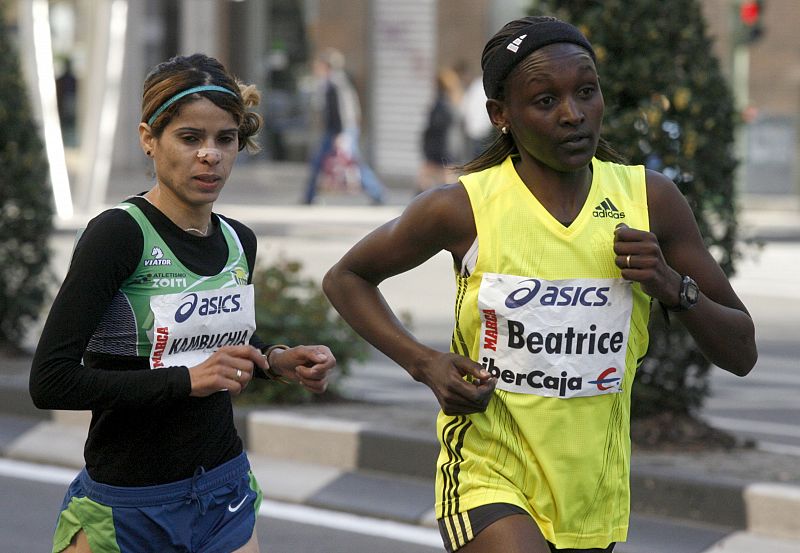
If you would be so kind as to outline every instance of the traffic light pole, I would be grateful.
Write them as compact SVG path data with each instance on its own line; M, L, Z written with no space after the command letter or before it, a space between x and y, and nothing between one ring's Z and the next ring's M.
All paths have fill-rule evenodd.
M732 70L732 86L736 110L738 117L735 136L736 152L739 163L735 175L735 189L741 193L746 187L746 169L748 154L748 122L744 120L743 115L749 104L749 75L750 55L749 46L745 44L735 44L733 49Z

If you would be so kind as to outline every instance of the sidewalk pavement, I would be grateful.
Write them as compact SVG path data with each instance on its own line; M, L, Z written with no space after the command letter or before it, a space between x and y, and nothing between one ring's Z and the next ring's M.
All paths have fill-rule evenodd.
M387 394L387 399L260 409L236 405L236 418L255 472L269 498L427 526L435 526L432 482L438 448L434 432L436 405L432 398L399 401L399 394ZM744 448L726 452L634 451L632 466L632 511L637 514L650 514L726 527L732 534L709 551L732 553L758 550L779 553L800 550L800 458ZM412 194L402 187L390 188L386 206L368 207L366 197L322 197L323 206L298 206L302 184L302 167L282 167L279 174L262 163L242 166L236 186L250 190L247 195L231 194L217 211L234 216L254 228L259 235L293 234L302 238L323 239L333 230L356 237L399 213ZM82 451L88 422L87 413L41 412L32 407L27 391L29 357L0 358L0 453L7 458L78 468L83 465ZM741 219L743 230L758 240L800 240L800 210L782 200L748 198ZM67 233L83 225L79 219L60 225ZM252 192L263 192L264 202L253 203ZM112 190L108 195L118 199L126 194Z
M232 210L242 214L242 220L252 224L283 226L300 222L314 225L332 222L353 223L371 228L373 222L382 223L398 215L414 196L414 186L410 179L396 178L385 181L384 206L372 206L367 195L356 193L318 193L313 206L302 206L307 168L304 163L282 162L277 163L253 160L241 155L215 209L227 215ZM800 241L800 194L789 196L781 194L740 194L738 198L740 237L757 241ZM149 189L150 169L143 166L138 170L114 170L106 194L106 206L112 206L127 196ZM61 221L58 226L67 230L85 225L89 215L78 213L70 221ZM101 207L91 209L92 216L100 211Z

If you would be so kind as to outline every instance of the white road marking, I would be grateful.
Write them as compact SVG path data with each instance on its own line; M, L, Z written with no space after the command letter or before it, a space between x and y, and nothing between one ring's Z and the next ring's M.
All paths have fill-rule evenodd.
M797 446L779 443L771 442L758 441L756 445L756 449L766 452L800 457L800 446Z
M710 416L705 418L712 426L731 431L749 432L768 435L779 436L784 436L800 438L800 425L792 424L757 421L750 421L739 419L723 417Z
M410 543L434 547L442 547L442 541L438 530L409 524L300 505L270 500L263 500L259 512L260 516L312 525ZM0 475L40 482L67 485L75 478L77 472L72 469L0 458Z
M0 475L40 482L67 485L73 480L78 473L75 469L68 469L61 467L4 459L0 459Z
M266 517L298 522L356 533L433 547L442 547L442 540L438 530L387 520L334 511L301 505L264 500L261 505L259 514Z

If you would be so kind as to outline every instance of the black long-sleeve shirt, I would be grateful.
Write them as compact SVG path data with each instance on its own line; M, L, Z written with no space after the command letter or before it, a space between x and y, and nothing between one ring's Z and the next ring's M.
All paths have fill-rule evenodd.
M102 354L86 351L86 346L122 283L132 274L141 257L144 240L141 229L131 216L122 210L111 208L90 221L76 245L68 272L48 316L34 356L30 380L30 392L36 407L47 409L92 410L92 419L84 452L88 474L96 481L117 486L142 486L159 484L191 477L197 467L212 468L242 453L242 443L234 427L231 399L226 391L203 398L190 397L191 386L188 367L166 367L151 371L148 358ZM172 251L188 269L200 275L215 275L224 267L228 254L227 244L216 219L213 232L207 238L187 234L141 196L127 200L139 207ZM225 218L238 235L243 246L252 278L256 254L256 238L251 230L237 221ZM254 336L250 344L263 349L264 343Z

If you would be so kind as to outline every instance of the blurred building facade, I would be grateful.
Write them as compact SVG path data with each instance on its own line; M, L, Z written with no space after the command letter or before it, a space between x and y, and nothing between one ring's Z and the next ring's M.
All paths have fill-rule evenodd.
M388 180L412 179L420 164L419 138L433 93L434 74L443 65L458 69L466 76L478 76L480 55L485 41L504 23L524 13L532 2L518 0L16 0L8 16L18 23L22 52L31 38L25 29L36 6L48 8L55 77L60 75L68 60L77 79L76 135L66 154L81 198L89 198L97 180L115 169L146 169L136 133L140 110L141 83L150 68L173 55L200 51L217 57L242 79L259 85L263 92L262 110L266 121L263 160L304 162L314 126L309 105L312 88L309 63L318 49L332 46L342 51L363 104L363 149L378 172ZM800 3L796 0L765 0L763 38L746 47L745 57L733 41L739 0L701 0L718 55L731 80L742 79L742 58L746 61L745 84L737 89L749 116L746 150L746 192L798 195L800 139L800 35L793 30L800 19ZM105 150L109 168L104 174L91 168ZM36 87L36 60L27 59L32 86Z
M800 22L800 3L796 0L762 0L760 14L762 33L758 39L746 45L736 45L736 33L741 19L740 0L701 0L711 36L714 40L715 51L732 83L745 121L743 143L740 153L744 160L740 186L746 192L758 195L782 197L788 196L796 202L800 197L800 34L795 30Z

